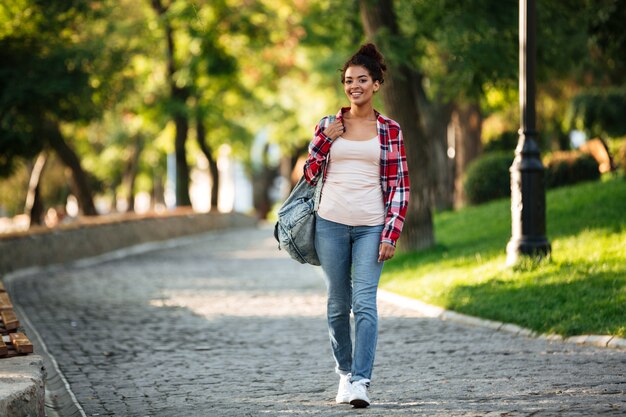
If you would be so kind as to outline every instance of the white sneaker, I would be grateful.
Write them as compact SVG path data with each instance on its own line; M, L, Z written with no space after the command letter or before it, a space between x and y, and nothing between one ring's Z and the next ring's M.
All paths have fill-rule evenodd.
M366 379L362 379L354 382L351 385L351 392L350 399L349 403L356 408L364 408L370 406L370 400L368 397L368 386L370 381Z
M340 379L338 391L336 398L336 404L349 404L351 397L351 385L350 381L351 377L350 373L346 375L340 375Z

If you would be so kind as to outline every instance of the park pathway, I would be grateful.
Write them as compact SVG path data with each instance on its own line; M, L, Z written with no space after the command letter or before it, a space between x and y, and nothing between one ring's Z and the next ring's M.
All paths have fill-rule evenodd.
M264 416L558 416L625 415L626 352L529 338L422 317L417 313L381 302L379 346L371 391L373 405L364 411L333 403L338 378L334 374L324 315L325 305L323 281L317 268L300 265L278 252L269 228L208 233L183 240L180 245L98 263L85 263L41 271L13 280L13 298L42 337L87 416L215 417Z

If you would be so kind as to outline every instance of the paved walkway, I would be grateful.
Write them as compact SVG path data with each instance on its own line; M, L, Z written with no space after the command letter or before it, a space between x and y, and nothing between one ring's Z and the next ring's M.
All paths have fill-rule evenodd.
M229 416L436 416L625 415L626 351L572 345L522 337L421 317L417 313L380 302L380 339L371 392L373 406L361 411L333 403L338 378L334 374L324 315L325 306L324 285L317 268L300 265L279 253L269 229L250 229L200 235L184 245L88 266L72 266L16 279L13 296L47 344L87 416Z

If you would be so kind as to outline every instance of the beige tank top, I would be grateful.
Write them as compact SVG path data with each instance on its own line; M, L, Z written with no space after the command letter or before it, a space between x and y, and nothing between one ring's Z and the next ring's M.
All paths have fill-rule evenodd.
M328 163L326 179L323 186L318 213L323 219L351 226L375 226L384 224L384 209L383 198L380 180L380 147L378 136L368 140L349 140L339 137L333 142Z

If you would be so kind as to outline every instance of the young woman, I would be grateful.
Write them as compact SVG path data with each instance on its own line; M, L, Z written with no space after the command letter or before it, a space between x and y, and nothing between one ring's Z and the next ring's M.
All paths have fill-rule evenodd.
M329 116L323 118L316 127L314 138L309 147L309 155L304 168L305 177L311 185L324 180L316 222L316 248L325 277L328 292L327 313L330 341L340 380L336 403L348 403L360 408L369 406L368 390L372 374L378 333L378 319L376 298L379 279L384 261L393 258L396 243L401 232L409 199L409 179L401 127L396 122L382 115L373 108L372 99L383 83L386 66L382 56L373 43L362 46L343 66L341 78L350 106L341 109L335 117ZM354 314L355 330L354 349L351 337L350 311Z

